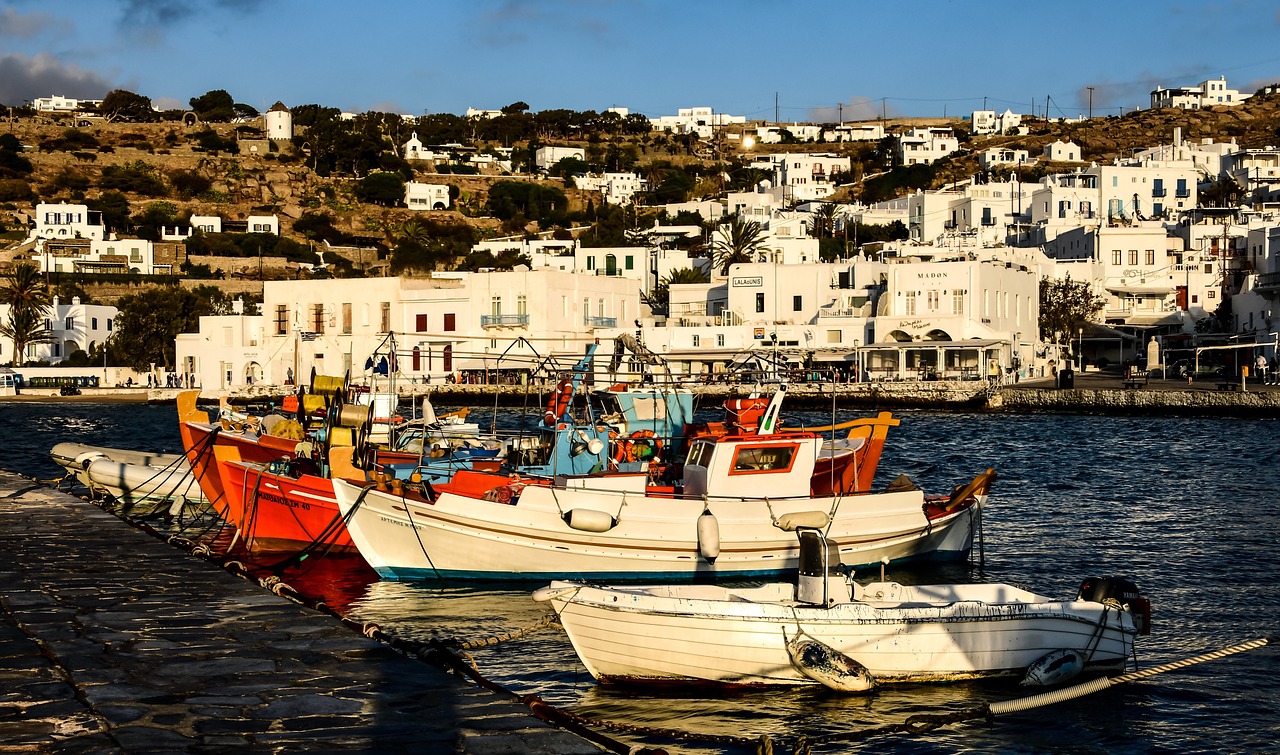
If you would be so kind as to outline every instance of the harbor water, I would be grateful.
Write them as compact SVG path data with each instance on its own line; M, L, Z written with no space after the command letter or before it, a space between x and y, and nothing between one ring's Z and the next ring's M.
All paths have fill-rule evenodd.
M1275 633L1280 625L1280 480L1280 420L936 413L901 413L902 425L890 432L877 481L879 487L903 473L929 492L946 492L989 466L999 470L982 531L982 551L971 563L893 570L888 575L905 582L984 581L1012 582L1053 597L1072 597L1085 576L1127 576L1153 601L1154 633L1139 640L1139 663L1144 668ZM892 752L1145 753L1280 752L1280 649L1274 645L1118 687L1068 703L977 723L958 724L916 737L881 738L866 744L824 745L813 752L852 752L860 747ZM531 694L586 717L629 725L739 737L821 735L898 723L917 713L946 713L1027 694L1009 680L888 687L869 697L846 697L817 688L729 693L601 688L582 667L562 631L555 627L472 653L481 673L518 693ZM535 624L547 609L529 598L534 586L382 583L356 558L305 561L289 578L300 590L323 594L331 605L406 637L474 640ZM0 467L45 480L61 476L47 452L60 441L159 451L180 451L174 406L166 405L0 402ZM615 733L620 738L690 753L753 752L751 747ZM791 426L831 424L831 412L783 412ZM501 429L520 425L520 410L503 408L495 423ZM488 425L493 409L476 408L470 418ZM837 423L861 415L841 411Z

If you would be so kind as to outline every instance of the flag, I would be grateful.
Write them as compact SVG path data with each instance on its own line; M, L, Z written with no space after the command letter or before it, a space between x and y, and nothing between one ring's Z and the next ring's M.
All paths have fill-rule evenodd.
M301 341L306 342L310 342L314 341L318 339L318 334L314 332L303 331L300 335Z

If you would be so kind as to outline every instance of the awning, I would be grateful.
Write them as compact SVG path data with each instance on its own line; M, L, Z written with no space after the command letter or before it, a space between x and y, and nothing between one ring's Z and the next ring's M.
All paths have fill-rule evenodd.
M1121 326L1135 326L1150 327L1170 325L1181 325L1184 320L1180 311L1146 314L1138 314L1127 316Z
M929 349L946 349L950 350L965 349L982 349L1005 345L1011 343L1007 340L993 339L973 339L957 341L908 341L898 342L894 341L869 344L861 349L888 350Z

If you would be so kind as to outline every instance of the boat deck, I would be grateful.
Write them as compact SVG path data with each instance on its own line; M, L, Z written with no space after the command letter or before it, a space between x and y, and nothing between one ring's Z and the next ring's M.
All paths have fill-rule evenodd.
M12 473L0 471L0 646L0 739L4 748L38 752L303 752L319 746L325 751L588 754L601 752L595 745L537 720L523 707L355 633L333 617L300 606L146 534L96 506Z

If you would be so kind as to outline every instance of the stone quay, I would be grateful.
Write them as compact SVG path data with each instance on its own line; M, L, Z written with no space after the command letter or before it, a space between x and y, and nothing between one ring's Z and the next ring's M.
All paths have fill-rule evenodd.
M592 742L535 718L527 707L352 631L334 616L306 608L137 529L95 505L13 473L0 471L0 670L0 752L117 753L151 752L216 753L349 751L382 752L512 753L586 755L603 751Z

